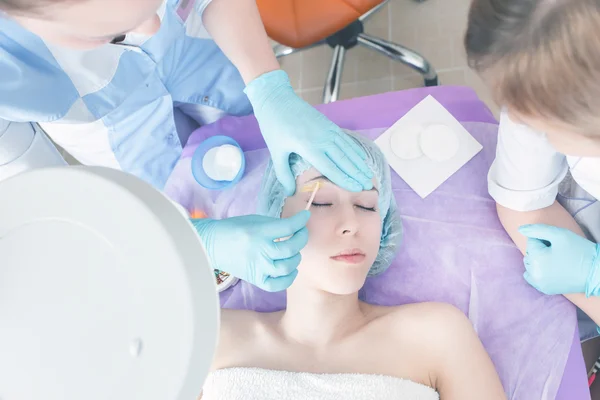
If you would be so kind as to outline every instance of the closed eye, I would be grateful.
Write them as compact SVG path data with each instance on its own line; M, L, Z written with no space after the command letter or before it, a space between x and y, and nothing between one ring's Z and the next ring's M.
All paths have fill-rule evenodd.
M312 206L317 207L327 207L333 205L330 203L318 203L314 202L313 201Z
M367 211L374 212L376 211L375 207L366 207L358 205L355 207L357 207L362 210Z
M375 207L367 207L359 205L356 205L357 208L364 211L375 212L377 211ZM317 203L313 202L312 205L312 206L317 207L329 207L333 205L330 203Z

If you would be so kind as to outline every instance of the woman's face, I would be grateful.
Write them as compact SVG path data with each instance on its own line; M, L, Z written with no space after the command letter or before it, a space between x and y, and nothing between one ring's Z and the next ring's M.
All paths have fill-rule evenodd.
M74 1L66 1L50 2L34 12L26 15L10 15L24 27L49 42L75 49L91 49L111 42L114 38L130 32L151 35L155 34L160 28L161 24L157 12L164 0L78 0Z
M297 190L295 195L286 199L282 214L284 218L294 215L305 208L312 193L300 190L305 184L317 181L322 183L311 207L311 217L308 223L309 239L307 246L301 251L302 261L298 269L299 273L296 281L307 283L321 290L340 295L355 293L363 286L366 277L378 254L381 234L382 224L378 207L379 194L376 187L373 190L353 193L340 188L326 179L316 169L312 168L297 178Z

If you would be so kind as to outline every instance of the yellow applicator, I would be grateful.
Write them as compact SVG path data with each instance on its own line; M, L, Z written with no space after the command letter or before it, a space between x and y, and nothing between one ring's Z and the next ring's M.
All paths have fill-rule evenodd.
M321 181L317 181L315 182L309 183L303 186L300 190L300 192L312 192L311 196L309 200L305 209L307 212L309 210L312 204L319 189L322 185ZM280 242L288 240L293 236L290 236L282 238L273 240L276 242Z
M322 185L323 184L319 181L314 181L316 182L309 183L305 185L301 188L301 192L312 192L312 194L305 208L308 211L310 208L318 191Z

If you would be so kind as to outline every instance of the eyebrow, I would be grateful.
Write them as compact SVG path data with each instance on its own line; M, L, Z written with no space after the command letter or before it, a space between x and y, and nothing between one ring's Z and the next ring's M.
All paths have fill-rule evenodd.
M318 180L323 180L328 182L334 184L330 179L323 175L321 175L314 178L308 180L306 183L312 182ZM368 191L374 191L378 193L379 193L378 189L374 186L373 188Z

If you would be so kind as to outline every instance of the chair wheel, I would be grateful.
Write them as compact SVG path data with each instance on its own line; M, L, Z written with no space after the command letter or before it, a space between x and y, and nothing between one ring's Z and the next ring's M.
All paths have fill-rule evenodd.
M431 79L425 79L424 82L426 87L431 87L440 85L439 84L439 80L437 76L435 78Z

